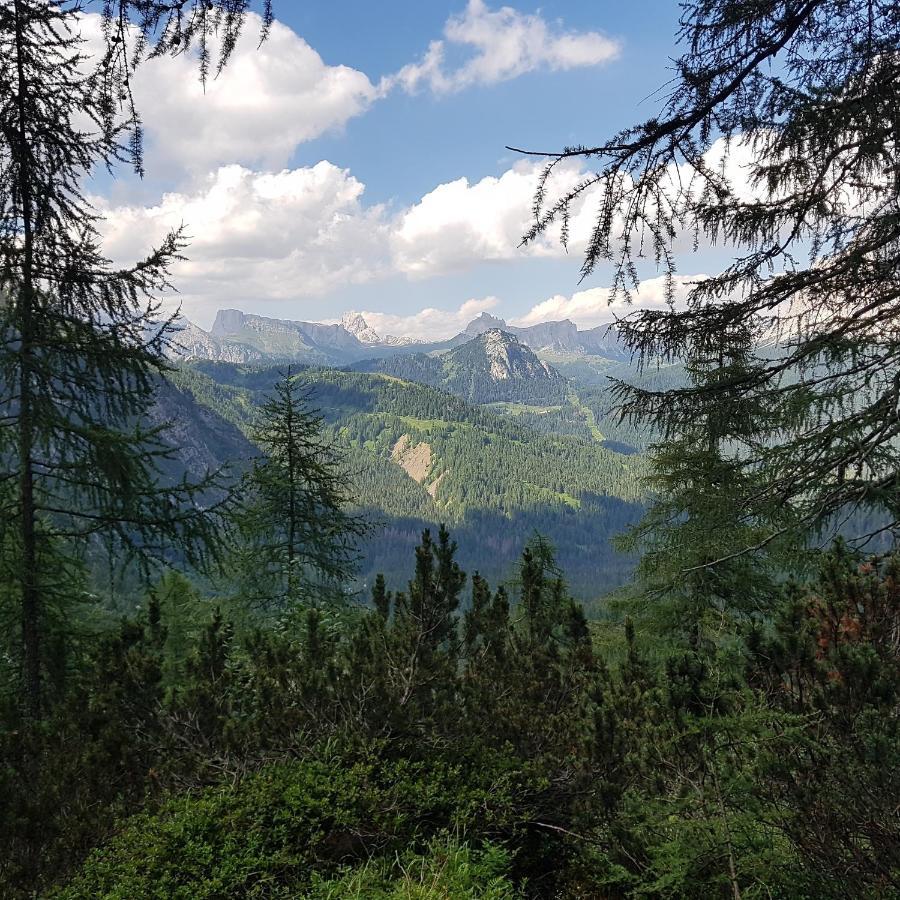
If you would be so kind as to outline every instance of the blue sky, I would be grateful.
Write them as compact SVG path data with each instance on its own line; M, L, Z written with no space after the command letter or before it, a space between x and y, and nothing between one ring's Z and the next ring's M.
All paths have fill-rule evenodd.
M413 201L436 184L464 175L473 179L500 172L514 160L505 145L552 149L626 126L653 107L651 101L640 102L666 81L677 25L677 3L672 0L641 0L641 17L635 17L631 3L558 1L540 4L524 3L511 4L524 13L540 12L543 18L568 30L599 31L622 43L621 56L611 63L561 71L536 71L492 85L477 86L449 96L392 94L367 115L351 121L343 132L299 147L293 161L307 164L325 158L349 167L365 181L374 200ZM342 2L333 4L281 3L277 8L284 22L306 38L328 63L354 66L376 81L422 55L432 39L439 37L448 17L463 10L465 3L391 1L387 3Z
M551 237L528 251L516 246L527 220L537 164L506 151L505 144L545 150L596 140L652 114L659 106L652 94L671 77L670 59L676 52L678 3L646 0L638 4L584 2L494 3L484 0L309 3L275 0L279 23L267 44L257 52L253 24L225 74L202 95L187 61L161 60L143 68L136 89L148 132L148 174L142 184L122 174L114 185L100 185L110 251L117 261L141 254L171 226L183 223L193 238L188 261L174 272L184 314L206 327L220 306L284 318L334 320L350 309L364 311L378 330L444 336L483 309L519 322L569 316L585 327L611 316L602 301L610 272L598 271L588 284L578 285L578 246L567 256ZM686 259L684 274L699 273L715 259ZM647 303L657 302L656 272L648 267ZM582 231L590 225L590 209L581 210Z

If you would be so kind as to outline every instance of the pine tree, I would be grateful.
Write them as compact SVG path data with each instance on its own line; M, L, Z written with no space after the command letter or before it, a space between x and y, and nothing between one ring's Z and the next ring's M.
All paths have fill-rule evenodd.
M235 515L238 547L232 566L236 568L243 598L248 602L279 607L302 601L310 603L343 596L355 568L357 539L366 533L366 523L346 510L349 497L347 477L341 457L322 435L323 418L311 408L309 393L288 369L274 386L274 393L263 405L255 439L266 455L265 459L256 461L245 477L240 490L240 506Z
M900 164L897 156L900 98L896 48L900 45L900 25L893 0L697 0L683 4L680 38L684 48L662 113L597 145L572 147L553 155L535 200L536 218L527 238L534 239L554 221L562 221L564 238L573 204L592 190L600 199L600 213L587 246L582 272L586 278L603 260L615 264L614 293L626 297L637 286L640 257L652 253L670 278L670 299L674 300L675 242L685 234L737 250L738 258L721 273L693 284L685 307L638 311L620 322L620 335L643 360L680 358L683 349L740 326L748 329L755 344L772 347L735 382L695 385L690 390L630 394L623 408L640 421L660 424L708 417L730 393L767 409L767 439L748 449L748 461L762 474L759 489L740 499L733 518L751 526L762 508L792 503L804 528L830 530L857 507L870 511L860 536L900 524L898 391L900 387ZM557 165L573 159L596 161L597 171L553 200L549 193Z
M761 773L766 790L785 813L780 826L804 862L814 892L824 896L893 896L900 892L900 825L895 798L900 794L900 557L863 557L839 541L823 558L815 581L807 587L791 582L784 591L771 628L758 627L749 635L749 682L764 693L770 706L798 716L790 753L769 752Z
M456 543L450 539L448 530L442 524L436 542L432 539L430 529L425 529L416 552L415 573L406 592L397 593L393 599L393 611L389 629L385 636L385 651L392 664L387 676L399 723L418 731L441 721L441 710L454 696L460 656L460 639L457 613L466 576L455 560Z

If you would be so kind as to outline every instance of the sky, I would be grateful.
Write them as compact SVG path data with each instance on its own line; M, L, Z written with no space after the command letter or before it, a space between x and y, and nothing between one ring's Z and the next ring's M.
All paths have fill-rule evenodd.
M583 328L610 320L608 267L579 284L580 248L593 220L590 199L576 210L568 253L552 232L525 249L519 243L528 224L539 161L505 150L506 145L546 151L598 140L654 114L659 105L658 89L670 78L679 7L675 0L643 0L638 4L574 0L497 4L484 0L409 0L308 2L275 0L276 23L264 45L258 46L258 19L251 17L228 68L203 91L194 61L183 57L150 61L140 69L133 88L146 131L146 175L141 181L124 170L93 183L94 200L103 217L106 252L118 264L139 259L172 228L183 225L190 239L186 257L172 272L183 316L208 329L218 308L232 308L277 318L335 322L347 311L360 311L379 333L439 338L454 334L479 312L488 311L518 325L569 317ZM641 305L662 302L661 274L650 263L642 271ZM709 251L685 259L679 270L687 282L717 262ZM97 16L87 15L83 32L88 41L99 39ZM576 163L559 175L558 187L574 182L583 172Z

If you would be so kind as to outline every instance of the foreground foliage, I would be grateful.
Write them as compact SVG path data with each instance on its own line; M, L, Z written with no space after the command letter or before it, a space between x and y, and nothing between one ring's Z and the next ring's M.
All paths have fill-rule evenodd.
M674 302L683 246L720 245L733 260L722 272L687 283L684 301L665 309L641 308L618 323L619 334L646 367L719 348L735 330L745 332L753 346L739 372L722 365L719 379L657 390L620 382L617 395L627 419L656 427L666 440L678 437L696 421L719 416L719 435L732 443L727 475L733 492L733 527L750 531L745 547L763 547L755 528L771 539L801 528L832 529L852 509L878 510L881 522L857 533L861 539L898 525L897 375L900 365L898 273L900 269L900 199L896 118L900 95L897 65L900 25L894 0L691 0L682 4L679 37L682 48L658 113L607 138L553 154L535 197L535 220L526 239L534 240L558 220L566 240L570 216L589 190L597 205L595 226L587 243L582 271L586 277L605 261L613 264L613 295L630 296L638 286L642 259L651 254L669 279L668 299ZM564 182L554 197L554 170L575 158L595 168L574 186ZM741 408L758 410L752 420L736 414ZM787 523L777 520L783 510L792 512Z
M631 626L607 626L596 644L541 539L525 548L516 583L496 590L461 571L448 533L424 534L408 590L392 595L378 579L369 609L295 607L272 624L234 626L209 604L206 623L185 623L182 600L191 586L172 577L148 598L146 611L82 652L57 706L40 728L17 722L12 708L4 716L0 800L5 810L0 885L5 896L24 896L33 889L65 897L361 896L406 897L720 897L887 897L900 890L900 821L894 808L900 769L900 598L896 559L860 560L842 546L829 555L815 584L785 586L772 599L773 619L749 625L741 641L712 649L636 637Z

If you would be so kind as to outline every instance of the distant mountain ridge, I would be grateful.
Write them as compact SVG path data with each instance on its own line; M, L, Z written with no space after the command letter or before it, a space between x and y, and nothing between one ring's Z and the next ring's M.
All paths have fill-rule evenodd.
M573 355L598 355L616 361L626 361L632 356L623 346L614 328L606 326L581 331L568 319L523 327L508 325L503 319L484 313L469 323L462 332L447 340L422 341L412 338L378 334L359 312L346 313L338 324L274 319L233 309L220 309L209 333L186 319L181 320L182 329L176 339L177 349L171 354L180 360L201 359L234 363L274 363L297 362L314 365L348 365L367 358L385 358L396 355L443 352L464 345L488 331L499 331L513 336L530 349Z
M483 312L466 326L465 334L476 336L489 330L498 329L514 335L523 343L535 350L551 350L565 353L602 355L618 361L629 360L631 355L620 341L614 326L602 325L586 330L579 330L573 321L568 319L540 323L523 327L509 325L502 319Z
M381 336L367 323L361 313L349 312L343 315L340 325L356 337L361 343L372 345L402 346L419 343L416 339L409 337L400 337L389 334Z

